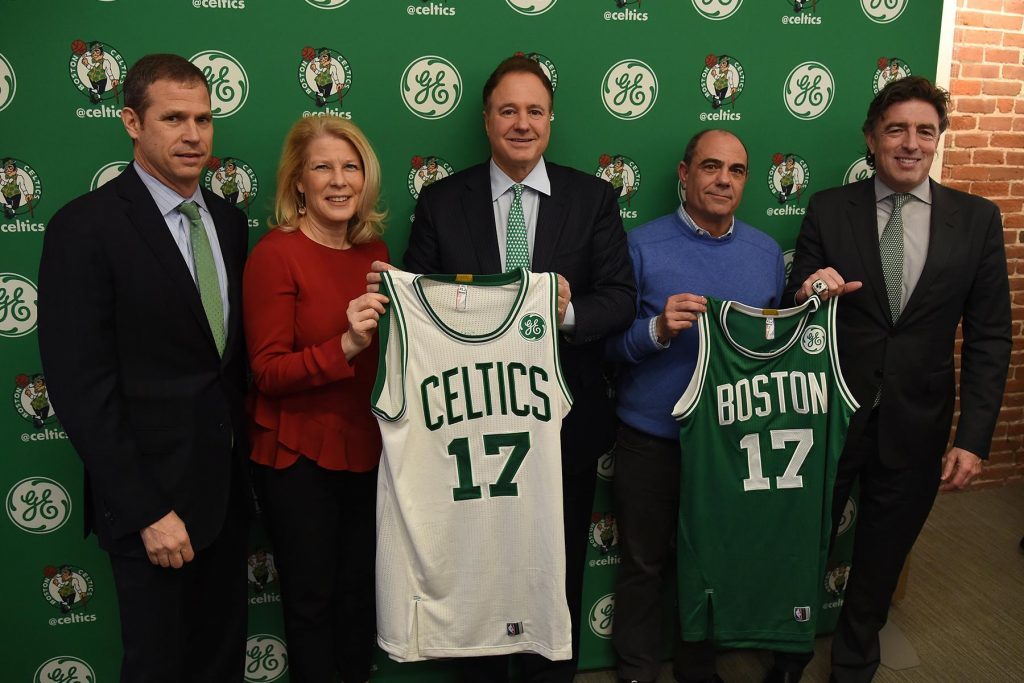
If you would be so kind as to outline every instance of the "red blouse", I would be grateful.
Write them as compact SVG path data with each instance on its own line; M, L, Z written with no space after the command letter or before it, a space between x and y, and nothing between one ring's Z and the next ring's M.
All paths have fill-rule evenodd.
M293 465L301 454L329 470L368 471L378 464L382 444L377 423L370 409L370 396L376 375L378 351L377 337L349 363L341 348L341 335L349 328L346 313L349 302L366 292L365 276L374 260L388 261L387 246L379 240L342 250L322 246L299 232L270 231L260 240L248 258L243 279L243 308L247 343L254 381L248 403L252 422L252 461L279 469Z

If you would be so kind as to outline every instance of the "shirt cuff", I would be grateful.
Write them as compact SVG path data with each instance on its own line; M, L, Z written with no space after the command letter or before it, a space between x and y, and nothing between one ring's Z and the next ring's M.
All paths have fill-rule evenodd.
M649 324L649 331L650 339L658 349L666 349L670 347L671 339L667 340L665 343L661 343L658 339L657 334L657 321L660 316L655 316L650 319Z
M573 305L571 301L570 301L567 306L562 324L561 323L558 327L559 332L567 334L571 334L575 329L575 319Z

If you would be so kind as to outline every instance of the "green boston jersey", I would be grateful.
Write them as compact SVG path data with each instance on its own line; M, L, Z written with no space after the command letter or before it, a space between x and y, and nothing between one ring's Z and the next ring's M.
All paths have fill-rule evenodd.
M797 652L813 650L821 578L824 574L831 523L832 487L849 420L858 405L842 378L836 345L836 299L822 305L815 296L801 306L775 312L707 298L707 312L698 319L698 361L691 381L672 412L681 424L680 433L682 462L678 539L679 612L684 641L711 639L725 647L748 647Z

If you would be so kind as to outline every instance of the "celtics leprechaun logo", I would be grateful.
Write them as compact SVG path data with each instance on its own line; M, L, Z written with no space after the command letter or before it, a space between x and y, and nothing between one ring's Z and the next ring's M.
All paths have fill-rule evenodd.
M838 564L827 571L825 577L825 589L834 599L843 594L849 577L850 567L848 564Z
M415 155L411 160L407 183L408 188L413 199L418 199L420 192L425 188L437 181L453 174L454 170L446 160L434 155L425 156Z
M610 183L615 190L620 204L629 205L640 187L641 175L638 165L629 157L619 154L602 154L600 158L596 176Z
M603 556L617 549L619 541L615 516L609 512L604 513L594 512L592 516L592 522L590 526L589 539L591 545L599 551Z
M298 70L298 79L303 91L315 101L318 107L324 107L335 98L340 108L342 106L343 98L351 88L352 70L348 61L339 51L326 47L315 49L309 45L302 49Z
M55 422L57 418L52 408L44 375L40 373L30 375L22 373L15 376L14 407L22 418L32 423L35 429L42 429L48 424Z
M553 91L557 90L558 78L558 72L554 63L546 56L538 52L516 52L514 56L523 56L537 62L550 81Z
M63 564L58 567L50 565L46 566L43 571L42 593L44 598L52 605L64 613L85 608L93 594L93 580L85 570L69 564Z
M872 81L873 94L876 94L889 83L912 75L912 71L905 61L898 57L887 57L883 56L878 58Z
M28 213L34 220L34 210L41 195L41 183L37 174L27 163L11 157L4 157L0 163L2 167L0 174L0 206L6 219L14 219L16 215Z
M121 100L119 87L127 70L126 63L118 51L108 44L95 40L87 42L77 38L71 45L71 56L69 62L69 70L71 78L76 87L86 96L92 104L99 104L106 100L114 100L120 106Z
M735 101L744 88L745 82L745 75L743 67L736 58L726 54L717 55L709 53L705 58L705 67L701 75L701 91L704 97L714 109L725 107L731 108L735 107Z
M262 594L266 590L268 585L278 580L278 573L274 562L273 555L264 548L258 548L247 559L249 585L254 595Z
M258 193L259 183L257 176L251 167L242 160L236 157L226 156L222 158L211 156L207 163L207 167L203 177L203 185L209 190L222 197L231 204L243 209L248 214L250 205L255 199Z
M785 204L792 201L799 202L808 185L810 177L809 168L802 158L794 154L775 153L773 157L768 177L768 183L779 204Z

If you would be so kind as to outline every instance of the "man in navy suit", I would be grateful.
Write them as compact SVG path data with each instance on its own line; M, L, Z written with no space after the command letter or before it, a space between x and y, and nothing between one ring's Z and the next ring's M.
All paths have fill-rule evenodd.
M521 186L522 221L525 225L527 266L534 271L559 273L560 359L575 402L562 427L563 504L566 551L566 593L572 621L573 659L563 662L550 662L536 655L525 656L522 665L529 681L572 681L578 661L582 579L598 459L614 442L615 416L602 370L602 338L629 325L635 314L635 286L615 191L609 183L575 170L548 162L542 157L549 141L553 111L553 90L549 80L535 60L516 55L501 62L483 88L484 125L491 148L491 160L429 185L419 196L404 264L412 273L502 273L510 263L507 229L517 184ZM462 670L468 680L495 681L505 678L505 657L471 661Z
M197 184L211 152L213 126L208 85L201 71L180 56L160 54L143 57L126 75L122 121L133 142L135 160L118 178L64 206L53 218L46 233L39 275L39 335L41 356L51 396L61 407L61 421L86 470L86 525L110 556L119 602L124 650L122 682L239 681L243 680L246 604L246 441L244 432L245 350L242 336L240 286L247 245L247 226L243 214Z
M999 413L1011 349L1011 315L1003 232L998 208L990 201L944 187L927 177L941 134L947 126L948 94L920 76L891 81L870 103L863 129L875 177L812 196L800 233L786 297L798 304L819 289L823 298L845 294L837 312L840 361L845 379L861 407L852 418L835 485L833 527L842 515L853 480L860 479L860 495L850 576L832 650L832 678L839 683L870 681L879 663L878 632L886 622L888 607L904 562L925 521L939 489L963 489L981 470ZM957 327L962 320L963 337L959 386L960 412L953 446L943 457L951 427L956 391L953 353Z

